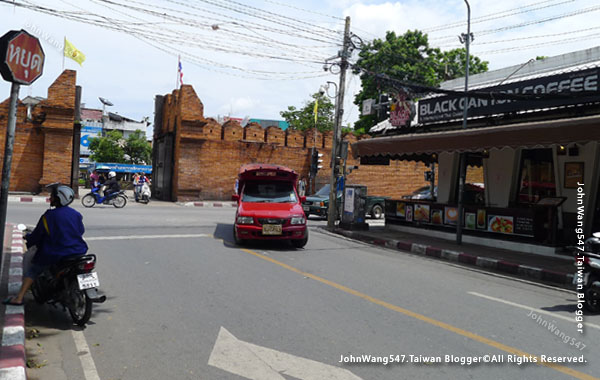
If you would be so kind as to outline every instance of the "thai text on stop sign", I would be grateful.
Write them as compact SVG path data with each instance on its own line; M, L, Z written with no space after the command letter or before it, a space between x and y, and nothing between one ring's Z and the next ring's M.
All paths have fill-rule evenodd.
M22 70L24 78L28 79L31 72L35 70L37 72L32 76L34 76L40 73L42 69L43 59L40 54L35 53L37 45L35 39L29 39L27 44L20 46L15 46L14 39L9 43L6 59L6 63L10 65L14 68L11 64L16 65L19 70ZM13 73L18 77L17 73Z

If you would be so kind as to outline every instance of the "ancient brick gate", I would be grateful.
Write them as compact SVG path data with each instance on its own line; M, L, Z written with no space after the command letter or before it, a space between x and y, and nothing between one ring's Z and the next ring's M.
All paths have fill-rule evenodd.
M313 129L305 133L290 129L283 131L277 127L264 128L252 122L243 128L235 121L228 121L222 125L210 118L204 118L203 105L191 85L183 85L180 89L164 96L157 96L155 102L154 146L153 153L154 192L160 199L174 201L211 199L216 200L230 200L240 165L251 163L270 163L288 166L307 178L310 166L311 150L314 146L323 153L324 169L319 171L316 181L318 185L328 183L330 178L329 164L332 140L332 132L316 133ZM348 176L347 183L367 185L369 194L399 197L427 184L424 180L424 171L429 169L420 162L392 161L389 166L361 166ZM354 135L348 134L343 137L351 143L358 141ZM359 165L358 161L350 158L347 165Z
M75 124L76 107L79 103L80 90L76 87L76 72L72 70L65 70L48 89L48 95L46 99L41 99L37 105L28 106L19 101L17 111L17 122L15 136L15 142L11 170L10 191L17 191L35 193L39 193L45 185L55 182L70 184L76 188L77 184L79 137L79 126ZM0 104L0 160L3 159L9 103L8 99Z

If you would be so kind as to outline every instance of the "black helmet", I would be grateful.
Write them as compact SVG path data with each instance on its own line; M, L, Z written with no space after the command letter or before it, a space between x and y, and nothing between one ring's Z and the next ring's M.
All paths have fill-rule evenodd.
M585 252L600 254L600 238L596 237L591 237L585 240L584 248Z

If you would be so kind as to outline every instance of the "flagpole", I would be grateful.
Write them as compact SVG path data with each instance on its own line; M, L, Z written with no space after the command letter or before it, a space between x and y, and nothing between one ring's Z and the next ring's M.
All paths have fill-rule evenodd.
M180 59L180 55L178 55L178 59L177 70L176 84L175 89L178 89L179 87L180 67L179 69Z

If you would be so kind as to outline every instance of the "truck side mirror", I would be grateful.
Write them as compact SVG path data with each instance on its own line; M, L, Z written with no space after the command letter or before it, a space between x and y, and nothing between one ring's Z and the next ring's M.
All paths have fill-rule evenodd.
M306 201L306 196L300 196L300 201L301 203L305 203Z
M234 201L239 202L240 196L237 194L233 194L231 198L233 202Z

